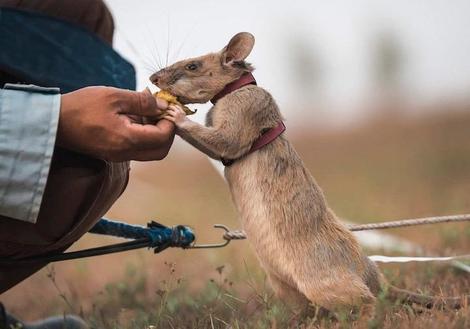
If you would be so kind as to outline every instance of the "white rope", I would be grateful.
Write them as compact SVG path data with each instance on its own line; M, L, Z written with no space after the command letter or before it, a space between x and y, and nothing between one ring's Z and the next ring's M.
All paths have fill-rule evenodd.
M365 224L359 224L349 225L348 228L352 231L359 231L381 229L385 229L419 225L432 224L452 222L457 222L470 221L470 214L463 214L459 215L438 216L421 218L407 219L392 221L375 223Z
M397 263L420 262L447 262L457 260L470 259L470 255L463 255L443 257L419 257L397 256L372 255L368 257L374 262L389 263Z
M462 215L455 215L435 217L428 217L424 218L400 220L380 223L363 224L355 225L347 225L351 231L361 231L379 229L393 228L410 226L451 222L455 222L470 221L470 214L464 214ZM453 266L458 268L466 272L470 273L470 266L458 260L470 259L470 255L464 255L441 257L423 257L395 256L373 255L369 257L372 261L382 263L398 263L421 262L451 262ZM229 240L237 240L246 239L246 233L242 230L235 230L233 231L229 231L224 234L224 239Z
M456 215L440 216L420 218L399 220L384 222L364 224L353 224L347 226L350 230L355 232L360 231L382 229L395 228L420 225L453 222L457 222L470 221L470 214L464 214L460 215ZM246 233L242 230L235 230L233 231L229 231L224 234L224 239L229 240L237 240L246 239Z

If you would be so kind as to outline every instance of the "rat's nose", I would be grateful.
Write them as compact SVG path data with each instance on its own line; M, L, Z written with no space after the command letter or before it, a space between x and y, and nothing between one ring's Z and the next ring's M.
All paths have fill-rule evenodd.
M160 77L161 76L160 72L161 71L157 72L151 75L149 79L150 79L151 82L156 85L157 84Z

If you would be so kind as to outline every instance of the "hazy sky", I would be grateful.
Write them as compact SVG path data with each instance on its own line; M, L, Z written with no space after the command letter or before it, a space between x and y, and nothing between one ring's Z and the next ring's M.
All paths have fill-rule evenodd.
M427 102L446 97L464 97L470 90L470 1L458 0L446 1L436 0L408 1L404 0L384 1L380 0L280 1L257 1L239 0L235 1L143 0L107 0L114 14L117 28L115 42L117 49L135 64L138 70L139 88L148 86L149 66L157 66L158 56L162 65L168 64L178 59L196 56L221 49L234 34L240 31L249 31L256 36L256 45L249 59L256 67L255 75L260 85L272 92L288 118L295 120L301 111L288 106L300 98L330 106L333 112L343 115L353 115L359 106L377 91L373 78L372 64L374 57L373 42L381 31L394 36L401 50L403 60L400 78L401 87L412 99ZM292 47L299 43L321 67L316 89L307 97L296 81L296 73L300 65Z

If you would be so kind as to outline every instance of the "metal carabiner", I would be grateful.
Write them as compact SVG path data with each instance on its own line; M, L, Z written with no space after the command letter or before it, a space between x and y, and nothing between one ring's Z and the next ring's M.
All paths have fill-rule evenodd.
M186 248L193 249L212 248L219 248L227 246L231 241L232 240L224 237L225 240L226 241L218 244L194 244ZM228 227L224 225L220 224L216 224L215 223L214 228L219 228L225 230L226 233L230 231Z

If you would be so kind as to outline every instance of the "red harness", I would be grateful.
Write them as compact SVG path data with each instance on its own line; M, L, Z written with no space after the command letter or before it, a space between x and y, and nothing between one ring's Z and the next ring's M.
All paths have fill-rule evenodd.
M273 127L262 133L258 139L254 141L250 149L246 154L242 155L243 157L256 151L267 145L273 141L283 133L286 129L284 124L281 120L276 127ZM252 84L257 85L256 81L254 77L251 73L245 73L238 79L226 85L224 89L211 99L211 102L215 105L218 100L230 93L244 86ZM224 166L229 166L233 164L237 159L229 159L221 158L221 162L222 162Z

